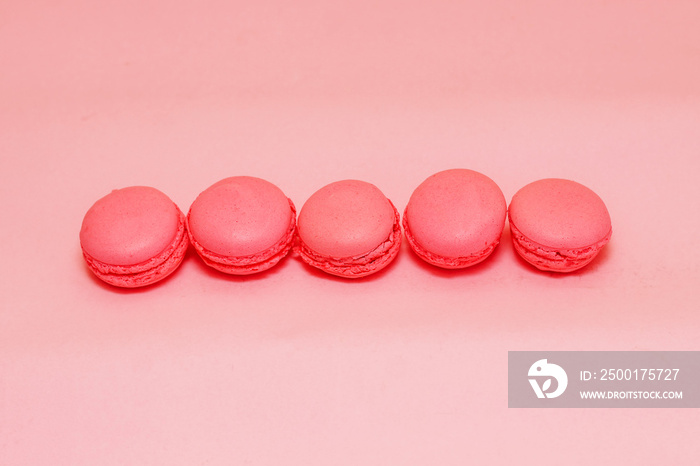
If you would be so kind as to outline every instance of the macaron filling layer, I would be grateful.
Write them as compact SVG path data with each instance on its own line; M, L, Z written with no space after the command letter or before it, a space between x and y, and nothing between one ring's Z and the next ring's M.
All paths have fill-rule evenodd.
M477 264L487 258L499 244L500 240L494 242L486 245L483 249L467 256L455 257L447 257L432 253L421 246L416 240L411 231L410 224L407 215L405 211L403 221L404 233L412 249L420 258L429 263L447 269L454 269L463 268Z
M598 254L602 247L608 243L612 234L612 228L603 239L589 246L570 249L554 249L538 243L531 240L521 233L511 220L510 225L512 237L512 243L517 252L528 262L541 270L547 271L570 272L583 267L590 263Z
M400 250L401 238L400 218L399 213L393 204L389 201L394 213L394 221L388 237L380 245L365 253L348 257L336 258L315 252L305 244L300 237L297 251L305 262L326 272L335 275L348 278L360 278L371 274L387 266L396 256Z
M93 257L83 248L83 255L91 271L102 280L113 285L123 287L137 287L152 284L170 275L183 260L188 244L185 225L185 217L176 206L179 216L176 233L170 245L156 256L137 264L125 265L108 264Z
M275 265L283 258L287 255L293 244L296 227L296 209L291 199L287 199L291 213L288 226L283 236L271 246L259 252L248 255L238 256L231 256L219 254L204 247L193 236L191 230L189 234L190 240L204 262L209 266L223 272L231 274L242 275L255 273L263 271Z

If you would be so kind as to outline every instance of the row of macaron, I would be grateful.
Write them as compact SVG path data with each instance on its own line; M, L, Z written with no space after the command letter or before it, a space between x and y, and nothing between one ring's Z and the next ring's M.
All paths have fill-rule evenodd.
M81 248L89 269L98 277L111 285L132 288L152 284L168 276L181 264L190 243L207 265L227 274L244 275L261 272L275 266L293 248L305 262L327 273L346 278L359 278L375 273L387 266L399 253L403 231L412 250L422 259L435 266L447 269L465 268L486 260L498 245L508 217L514 249L523 259L541 270L568 272L579 269L593 260L612 235L610 215L602 199L590 189L574 181L550 178L533 182L519 190L508 206L500 187L488 177L470 169L451 169L431 175L413 191L402 217L389 199L373 184L356 180L345 180L332 183L315 192L306 202L297 216L295 205L276 185L259 178L239 175L221 180L200 193L185 215L169 197L155 188L138 186L115 190L97 201L85 214L80 233Z

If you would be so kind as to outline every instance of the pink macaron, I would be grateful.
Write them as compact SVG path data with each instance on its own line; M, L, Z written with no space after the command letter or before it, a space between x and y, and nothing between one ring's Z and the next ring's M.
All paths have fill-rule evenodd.
M165 194L151 187L136 186L113 191L96 202L88 211L83 219L80 235L80 241L84 257L90 270L98 277L109 284L121 287L133 288L151 284L163 279L173 272L181 263L188 245L184 216L178 207Z
M345 180L329 184L313 194L304 205L299 216L298 230L299 242L297 250L303 260L309 264L327 273L346 278L359 278L375 273L387 266L398 254L401 242L400 216L395 207L376 186L366 182L354 180Z
M543 179L526 185L515 194L509 206L509 220L514 248L522 258L539 269L547 271L569 272L582 268L593 260L611 237L612 231L610 215L602 199L590 189L576 182L563 179Z
M187 217L188 228L190 239L196 250L206 264L222 272L237 275L248 275L266 270L277 264L291 249L295 235L296 211L293 203L277 186L263 179L246 176L237 176L221 180L202 192L192 204Z
M485 260L493 251L499 243L505 223L506 215L506 202L502 192L495 182L483 174L467 169L451 169L434 174L421 183L411 195L403 216L404 231L411 248L421 258L427 262L436 266L449 269L465 268Z

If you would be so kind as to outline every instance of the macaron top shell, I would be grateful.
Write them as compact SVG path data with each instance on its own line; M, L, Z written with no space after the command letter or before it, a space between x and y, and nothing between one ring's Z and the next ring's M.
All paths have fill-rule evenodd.
M192 235L201 246L214 253L226 256L247 256L261 252L276 244L287 234L293 214L287 197L277 186L263 179L246 176L238 176L224 179L216 183L201 193L193 203L188 215L188 226Z
M500 188L488 177L478 172L467 169L451 169L434 174L417 187L411 196L404 215L412 237L419 246L435 255L451 258L466 256L477 253L499 241L504 227L506 214L506 201Z
M313 194L304 205L300 213L298 222L299 236L308 248L319 254L337 258L357 256L367 253L386 241L392 232L396 218L394 206L376 186L366 182L355 180L344 180L329 184Z
M588 247L597 243L609 236L612 227L609 213L602 199L586 186L570 180L552 178L536 181L525 186L515 194L509 207L509 220L523 236L541 245L557 249L572 249Z
M84 217L80 233L80 240L83 251L93 258L106 264L126 266L138 264L150 259L164 251L173 241L177 233L180 216L179 210L170 198L155 188L140 186L117 189L97 201L88 211Z

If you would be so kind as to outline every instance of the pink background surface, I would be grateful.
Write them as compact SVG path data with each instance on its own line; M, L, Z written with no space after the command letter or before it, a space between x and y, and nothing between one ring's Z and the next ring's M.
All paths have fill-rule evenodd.
M696 409L515 410L507 408L507 350L699 350L700 316L698 225L700 206L700 2L609 1L439 2L360 1L352 2L81 1L0 3L0 142L3 257L0 271L0 459L1 465L438 464L698 464L700 415ZM292 256L266 274L234 279L206 268L191 250L174 276L154 287L129 293L102 285L86 271L77 238L83 215L94 201L115 188L133 185L157 186L186 210L199 192L222 177L256 175L278 185L300 206L318 187L350 177L375 183L402 211L413 189L431 173L454 167L472 168L496 180L508 200L523 185L543 177L571 178L593 188L606 202L613 220L614 237L602 256L582 272L559 276L538 272L515 257L507 227L501 245L489 261L462 272L444 272L424 264L406 248L385 272L354 283L316 273Z

